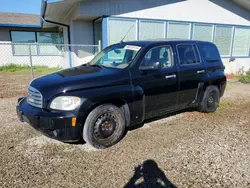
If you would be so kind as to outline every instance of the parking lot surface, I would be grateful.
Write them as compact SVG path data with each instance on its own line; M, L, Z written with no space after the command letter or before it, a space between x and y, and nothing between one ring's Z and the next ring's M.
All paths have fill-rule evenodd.
M17 98L0 98L0 187L107 187L139 187L143 186L150 187L244 187L250 187L250 89L250 85L235 82L229 83L218 111L212 114L206 114L193 111L186 112L146 124L142 127L128 132L121 142L110 148L103 150L96 150L85 144L67 144L53 140L42 135L26 124L19 122L15 109Z

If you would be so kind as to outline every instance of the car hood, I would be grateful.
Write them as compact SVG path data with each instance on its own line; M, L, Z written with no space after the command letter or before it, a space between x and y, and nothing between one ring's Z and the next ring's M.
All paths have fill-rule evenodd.
M85 65L80 66L60 71L47 75L38 78L32 81L30 85L40 91L44 97L48 99L58 94L76 90L83 89L108 86L113 85L125 84L125 82L129 82L129 75L127 70L116 69L112 68L106 68L96 67Z

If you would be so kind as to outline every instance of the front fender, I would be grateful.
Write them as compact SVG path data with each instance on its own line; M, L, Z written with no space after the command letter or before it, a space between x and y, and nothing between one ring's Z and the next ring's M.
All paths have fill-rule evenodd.
M80 97L83 101L80 108L79 109L78 114L78 118L81 122L85 122L84 121L91 110L97 106L98 106L105 103L123 103L125 104L124 109L126 113L125 115L127 121L129 118L129 122L126 124L130 124L131 120L132 120L131 115L132 117L134 99L133 95L133 91L131 87L131 85L120 85L116 86L102 87L99 88L87 89L75 91L67 92L67 95L72 95Z

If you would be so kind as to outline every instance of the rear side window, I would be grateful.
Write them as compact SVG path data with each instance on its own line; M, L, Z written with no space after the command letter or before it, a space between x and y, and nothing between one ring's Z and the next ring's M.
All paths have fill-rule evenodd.
M200 50L201 54L207 62L216 62L221 60L221 58L218 50L215 45L211 44L200 44L199 47L200 45Z
M196 45L188 44L184 44L186 45L177 45L178 56L179 58L180 65L183 65L196 64L201 62L200 59Z

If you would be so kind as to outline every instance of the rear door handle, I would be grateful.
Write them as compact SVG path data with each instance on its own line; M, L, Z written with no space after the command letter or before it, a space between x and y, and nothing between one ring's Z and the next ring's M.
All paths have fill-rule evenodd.
M205 70L201 70L197 71L197 74L200 74L205 72Z
M176 78L176 75L174 74L172 75L165 76L166 79Z

